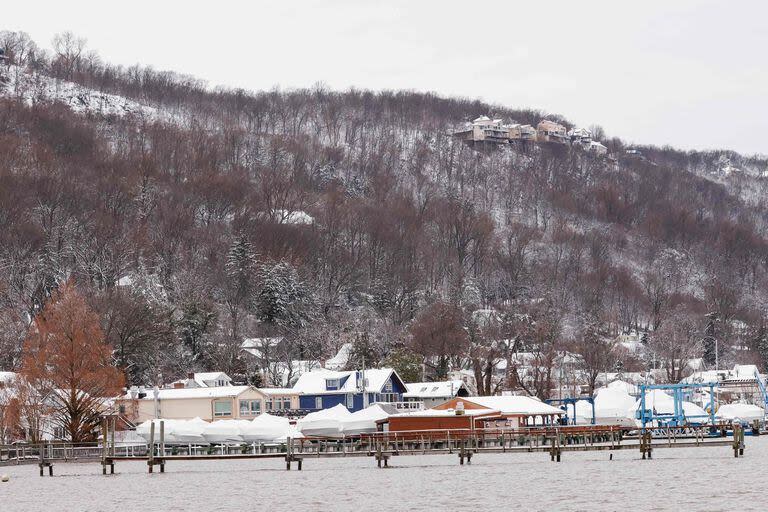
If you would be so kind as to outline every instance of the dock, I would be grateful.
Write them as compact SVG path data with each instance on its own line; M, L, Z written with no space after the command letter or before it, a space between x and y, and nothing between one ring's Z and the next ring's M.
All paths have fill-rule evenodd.
M103 475L114 474L116 463L143 461L151 474L157 469L164 474L167 465L176 461L242 460L281 459L286 462L286 470L303 469L304 461L326 458L361 457L371 458L379 467L388 467L391 458L402 456L455 455L460 465L469 464L481 454L502 454L549 453L551 462L559 462L571 452L634 450L639 455L638 460L651 460L656 449L726 447L736 458L744 456L745 445L744 430L735 425L732 437L724 437L725 431L708 426L681 428L659 428L640 431L623 427L594 425L533 427L512 429L439 430L396 432L379 432L348 437L288 439L280 443L246 443L227 445L167 445L164 440L164 422L160 421L157 433L152 425L149 444L140 446L118 446L115 442L114 424L104 423L102 431L102 443L92 446L83 458L71 458L76 448L42 444L37 447L23 447L25 462L36 462L40 468L40 476L52 476L54 463L75 460L101 461Z

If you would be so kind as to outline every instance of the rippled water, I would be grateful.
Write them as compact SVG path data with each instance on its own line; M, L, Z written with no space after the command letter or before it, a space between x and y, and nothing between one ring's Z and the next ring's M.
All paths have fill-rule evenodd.
M410 510L470 511L475 510L577 510L600 511L631 510L699 510L704 511L761 510L768 506L763 465L768 459L768 438L747 438L745 458L735 459L729 447L656 449L653 460L640 460L638 451L618 451L610 462L608 452L564 453L561 464L550 462L548 454L477 454L471 465L460 466L456 455L393 457L390 469L378 469L373 458L305 460L303 471L286 471L283 460L236 461L168 462L165 474L147 474L145 462L117 462L115 476L102 476L99 463L56 464L54 477L39 478L37 465L0 467L0 473L10 474L10 483L0 483L0 512L31 511L200 511L265 510L271 512L287 510L329 510L375 512Z

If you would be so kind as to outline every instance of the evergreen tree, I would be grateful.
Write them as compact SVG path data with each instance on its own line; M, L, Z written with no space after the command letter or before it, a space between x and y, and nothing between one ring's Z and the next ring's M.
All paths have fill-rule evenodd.
M366 368L370 368L378 366L381 359L381 355L378 347L371 338L368 332L362 332L357 335L354 340L348 357L347 366L347 370L361 369L364 360Z
M405 382L417 382L421 381L422 373L422 358L418 355L404 347L392 350L381 363L383 367L392 367Z
M256 295L256 302L255 306L258 317L262 322L282 328L295 330L307 324L312 317L310 292L301 280L295 268L285 261L274 264L263 265L258 272L259 291Z
M254 283L257 264L257 256L247 236L241 233L236 238L230 247L225 265L225 270L230 283L230 301L238 305L242 305L246 304L250 301L254 288Z
M204 346L206 336L214 325L216 318L216 314L203 304L196 301L186 303L183 307L181 318L178 320L177 325L179 336L185 347L191 354L193 360L199 359L205 351Z

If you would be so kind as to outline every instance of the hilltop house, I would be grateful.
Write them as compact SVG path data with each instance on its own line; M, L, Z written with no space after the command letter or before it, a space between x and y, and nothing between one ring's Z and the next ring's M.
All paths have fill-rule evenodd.
M449 381L410 383L406 383L407 392L403 394L404 401L408 402L423 403L423 408L431 408L441 404L455 397L466 397L470 395L468 388L462 380L447 380Z
M509 139L508 135L509 131L507 127L503 125L501 119L491 119L486 116L481 116L476 119L458 131L454 132L454 136L458 137L467 142L476 142L507 143Z
M365 370L363 380L363 372L358 370L348 371L335 371L324 369L317 370L302 374L292 389L299 394L299 403L300 409L313 411L331 408L342 403L346 408L353 412L364 408L366 404L371 404L375 402L401 402L406 389L405 385L402 380L393 369L389 368Z
M572 143L589 143L592 139L592 135L591 131L585 128L575 128L570 130L567 134L570 139Z
M599 142L595 141L591 141L584 147L587 151L598 156L602 156L606 155L608 151L607 147Z
M566 127L551 120L543 120L538 124L536 129L537 133L537 142L556 142L565 144L568 140Z
M508 127L508 137L510 141L532 141L536 140L537 134L536 129L530 125L513 124Z

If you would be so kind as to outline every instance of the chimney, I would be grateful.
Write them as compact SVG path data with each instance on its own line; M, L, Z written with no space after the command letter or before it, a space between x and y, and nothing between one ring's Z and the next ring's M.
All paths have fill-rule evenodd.
M187 378L191 380L194 380L194 372L190 372L187 374Z

